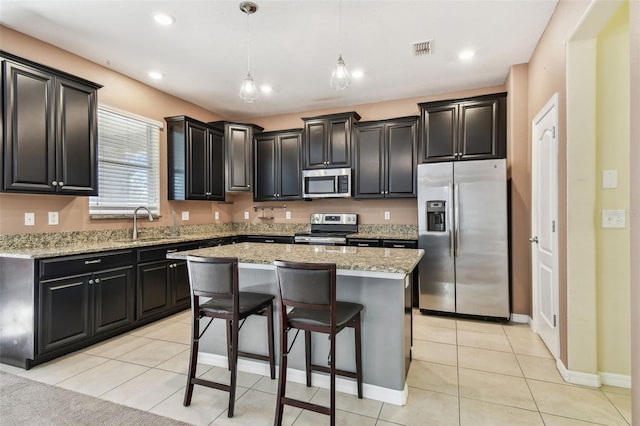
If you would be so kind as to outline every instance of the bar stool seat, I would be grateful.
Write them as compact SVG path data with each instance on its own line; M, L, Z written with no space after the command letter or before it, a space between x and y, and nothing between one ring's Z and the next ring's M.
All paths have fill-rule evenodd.
M340 375L356 379L358 397L362 399L361 313L364 307L360 304L336 300L336 264L291 262L275 260L276 274L279 292L281 337L280 348L280 368L275 425L280 426L282 422L284 404L329 415L331 426L335 426L335 376ZM305 335L305 354L306 384L311 387L311 371L318 371L330 374L330 403L328 407L286 396L286 380L288 357L291 348L288 342L288 331L291 329L303 330ZM354 329L355 342L355 372L336 369L336 334L347 327ZM312 364L311 332L328 333L330 342L329 366ZM294 337L291 347L296 342Z
M195 384L229 392L228 417L233 417L235 400L237 376L237 360L239 355L269 362L271 379L275 378L273 306L274 295L239 291L238 272L238 258L219 258L188 256L187 261L191 294L192 324L192 339L187 384L183 406L190 406ZM230 384L221 383L196 377L197 358L200 339L215 318L224 319L226 323L228 365L231 375ZM238 351L239 331L244 319L255 314L267 316L267 328L268 355ZM200 320L207 317L212 319L200 333ZM200 297L208 297L207 301L200 303Z

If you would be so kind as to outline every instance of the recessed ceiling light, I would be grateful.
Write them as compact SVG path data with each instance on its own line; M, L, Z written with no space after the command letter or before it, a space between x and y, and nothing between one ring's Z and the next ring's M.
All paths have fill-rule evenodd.
M474 58L475 53L473 50L469 49L465 49L459 53L459 58L462 60L470 60L473 56Z
M153 17L156 23L167 26L172 24L175 22L175 18L169 15L161 13L156 13Z
M363 77L364 76L364 72L363 71L359 69L356 69L352 71L351 76L354 78L358 79Z
M261 92L267 94L267 93L271 93L273 89L272 88L271 86L267 85L261 85L260 88Z
M150 78L154 79L155 80L159 80L163 78L163 74L159 72L155 71L150 71L148 74Z

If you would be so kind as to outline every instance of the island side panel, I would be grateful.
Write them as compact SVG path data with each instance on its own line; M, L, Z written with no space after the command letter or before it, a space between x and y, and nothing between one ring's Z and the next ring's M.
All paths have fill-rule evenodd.
M0 362L22 368L29 369L35 356L35 346L34 341L35 331L34 327L35 321L35 287L34 283L35 271L35 263L34 259L12 258L0 258Z
M406 277L395 273L396 279L361 276L341 275L339 270L337 296L338 300L363 304L365 308L362 314L362 337L363 383L400 391L404 390L408 357L406 342L406 335L411 333L406 328L405 293ZM272 265L253 265L239 264L240 290L277 294L275 271ZM242 351L266 353L267 343L265 318L255 316L247 319L240 332L239 346ZM226 342L224 321L214 321L200 341L200 352L226 356ZM345 329L338 334L337 341L336 366L341 369L355 371L354 334L352 329ZM326 335L314 333L313 340L313 363L326 364L329 351L329 342ZM304 372L304 334L301 332L289 356L289 367ZM279 356L279 307L276 302L275 313L276 337L276 348ZM292 330L289 335L289 343L293 341L296 332ZM201 331L209 321L204 318L201 322Z

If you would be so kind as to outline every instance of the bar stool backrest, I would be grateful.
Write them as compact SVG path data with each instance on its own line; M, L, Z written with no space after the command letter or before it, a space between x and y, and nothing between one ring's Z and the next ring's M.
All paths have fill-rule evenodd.
M238 291L238 258L218 258L194 256L187 256L187 262L192 295L197 296L208 297L216 299L233 299L234 292Z
M285 306L289 306L307 309L322 310L332 310L335 305L336 295L336 264L288 262L276 260L274 263L276 267L278 283L282 302Z

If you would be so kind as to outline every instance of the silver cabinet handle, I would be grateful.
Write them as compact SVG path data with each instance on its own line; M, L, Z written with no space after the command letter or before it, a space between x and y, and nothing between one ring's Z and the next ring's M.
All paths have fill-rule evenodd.
M263 242L268 243L274 243L274 240L270 239L267 239Z
M91 260L85 260L84 263L85 265L96 264L100 264L102 260L103 259L95 259Z
M100 279L98 278L96 278L95 281L96 284L99 284L100 283Z
M54 181L50 184L53 186L57 186L58 184L58 182L56 181Z
M165 252L168 253L173 253L179 251L176 249L169 249Z
M92 285L93 283L94 285L94 280L92 279L91 279L87 282Z
M59 187L62 187L64 184L61 180L58 184Z

